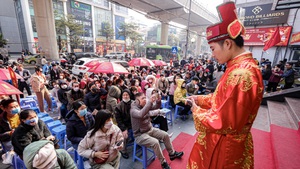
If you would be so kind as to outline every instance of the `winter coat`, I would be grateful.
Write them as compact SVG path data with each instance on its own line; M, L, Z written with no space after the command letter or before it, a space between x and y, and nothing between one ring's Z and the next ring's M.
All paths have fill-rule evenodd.
M95 133L92 137L90 137L93 130L93 129L89 131L81 142L79 143L78 150L79 155L80 155L91 160L89 161L93 161L93 157L92 156L95 152L100 151L104 151L108 149L109 153L109 157L106 162L107 163L113 161L118 155L118 150L114 148L117 142L124 140L122 133L119 127L113 124L111 128L105 133L100 129L97 131Z
M7 117L7 113L4 111L0 116L0 142L6 142L11 140L11 135L10 135L5 132L11 131L12 129L8 121Z
M57 91L59 101L63 104L66 105L68 104L67 93L70 89L69 87L65 89L62 89L62 88L58 90L58 93Z
M147 84L149 89L150 87L150 85L148 81L144 80L141 82L141 89L144 94L146 93L145 87Z
M66 94L68 102L67 108L68 110L72 110L73 108L73 103L77 101L83 101L84 97L84 94L82 90L80 89L76 92L73 90L68 91Z
M40 140L42 141L37 141L29 145L25 148L23 156L23 160L25 164L27 169L34 169L33 164L33 160L38 151L48 143L53 144L51 141L45 140ZM77 168L72 158L65 149L56 149L55 152L56 150L57 157L63 166L61 167L57 160L54 169L59 169L63 168L68 169L77 169Z
M84 100L85 105L88 107L88 111L91 112L95 111L93 110L95 109L100 110L101 108L100 101L100 97L107 94L107 91L106 90L101 88L99 91L100 92L94 93L90 92L85 95Z
M94 118L92 114L88 112L84 117L85 123L81 120L74 110L73 110L69 112L66 117L67 118L66 131L67 137L70 142L74 145L79 144L79 143L84 137L88 131L89 130L94 126L95 122Z
M169 83L167 78L166 77L164 81L163 81L160 79L158 80L157 85L158 90L163 91L161 92L167 93L169 89Z
M130 111L132 100L130 100L130 101L126 103L127 102L121 101L121 102L117 104L115 111L115 116L118 126L121 130L122 131L124 131L132 128L131 126L131 122Z
M31 144L30 143L44 139L51 135L51 133L46 125L42 120L38 120L38 121L37 125L33 126L22 123L16 128L12 136L12 144L14 148L14 150L18 155L22 157L23 153L23 151L27 145Z
M184 82L184 80L182 79L178 79L176 80L177 88L175 89L174 96L174 103L176 104L180 102L184 102L185 100L186 95L187 91L185 88L181 88L181 87Z
M114 113L115 111L116 105L117 107L118 99L119 99L121 94L121 90L116 86L111 86L111 88L109 90L108 95L106 101L106 108L110 113Z
M32 87L32 90L35 92L40 92L44 87L45 89L45 86L41 88L40 86L42 86L40 85L46 82L46 78L44 74L43 74L40 76L39 76L35 73L31 76L30 81L30 83Z
M191 82L187 84L186 87L186 88L188 95L196 95L198 92L197 88L195 88L195 84L194 86L193 82Z

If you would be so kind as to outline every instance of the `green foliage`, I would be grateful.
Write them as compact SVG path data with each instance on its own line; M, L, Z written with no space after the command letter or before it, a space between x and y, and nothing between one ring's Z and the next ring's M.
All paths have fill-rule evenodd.
M108 43L108 41L114 38L114 30L109 22L105 21L107 22L102 22L103 25L104 23L104 29L101 29L97 31L99 32L98 36L104 36L106 39L106 43Z
M0 32L0 48L6 47L4 46L7 45L7 40L5 39L4 38L2 34Z
M120 27L119 36L124 36L125 40L130 39L131 43L131 45L134 49L134 45L135 46L137 42L143 41L142 35L138 32L138 28L139 28L138 26L132 23L123 23Z
M82 42L82 37L84 33L83 26L83 24L77 22L74 16L70 14L66 15L60 14L58 14L56 10L54 13L55 21L55 25L57 33L58 34L63 34L67 36L69 35L71 48L78 48L78 47ZM69 30L68 34L66 30L67 29Z

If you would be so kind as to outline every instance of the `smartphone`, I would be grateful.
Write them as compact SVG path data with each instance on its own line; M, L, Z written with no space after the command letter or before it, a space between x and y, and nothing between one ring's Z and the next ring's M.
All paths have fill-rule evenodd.
M124 141L125 140L121 140L115 144L117 145L115 146L120 146Z

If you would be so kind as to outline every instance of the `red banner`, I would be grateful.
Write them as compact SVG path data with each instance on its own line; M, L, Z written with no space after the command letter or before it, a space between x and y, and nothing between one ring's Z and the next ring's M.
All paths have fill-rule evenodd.
M14 87L18 88L18 83L15 73L11 67L8 67L9 73L10 74L13 86L16 86Z
M256 28L246 29L246 32L244 36L243 35L245 43L243 44L246 46L264 46L266 42L270 40L271 36L272 36L276 29L276 27L271 27L267 28ZM281 42L275 45L276 46L287 46L290 37L290 33L292 29L292 27L290 26L285 26L283 27L279 27Z
M292 40L291 38L290 44L291 44L295 43L300 42L300 32L296 33L292 35Z

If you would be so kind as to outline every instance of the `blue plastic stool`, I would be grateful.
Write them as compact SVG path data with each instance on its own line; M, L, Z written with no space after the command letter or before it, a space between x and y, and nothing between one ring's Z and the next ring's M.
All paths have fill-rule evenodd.
M25 105L30 105L30 107L37 107L37 105L36 101L32 99L33 100L27 100L25 101Z
M28 101L33 100L34 102L34 99L32 98L20 98L20 106L22 106L26 105L25 102Z
M181 116L177 113L179 113L179 109L183 110L184 108L184 107L177 105L175 107L174 119L176 119L180 117Z
M22 111L23 110L26 110L31 108L30 105L25 105L21 106Z
M43 120L45 124L50 123L48 122L53 122L54 121L52 117L48 116L41 118L42 122Z
M4 153L8 152L7 151L3 143L1 141L2 152Z
M50 131L54 128L63 124L58 120L57 120L47 123L48 128Z
M52 100L52 108L57 108L57 102L54 100Z
M137 160L143 163L143 168L146 169L149 162L150 162L155 159L155 155L154 151L144 146L141 146L136 143L136 141L134 141L133 159L133 161L134 163L136 159ZM148 160L147 156L147 151L148 151L152 154ZM142 158L139 158L137 155L137 153L141 154L139 153L142 152ZM137 146L140 146L141 148L142 149L137 150Z
M66 125L61 125L59 126L58 126L52 129L51 131L54 136L56 136L57 139L59 139L59 142L58 142L60 146L60 148L63 148L64 146L64 140L66 133Z
M41 119L45 117L46 117L50 116L46 113L37 113L38 118Z
M172 111L170 109L164 108L160 110L166 113L166 117L169 124L170 123L171 126L173 124Z
M74 161L78 169L84 169L84 164L83 157L82 157L78 154L77 150L75 150Z
M30 109L34 110L37 114L41 113L38 107L31 107Z
M16 169L26 169L26 167L24 163L20 158L18 155L14 155L13 158L12 162L13 164L13 168Z

